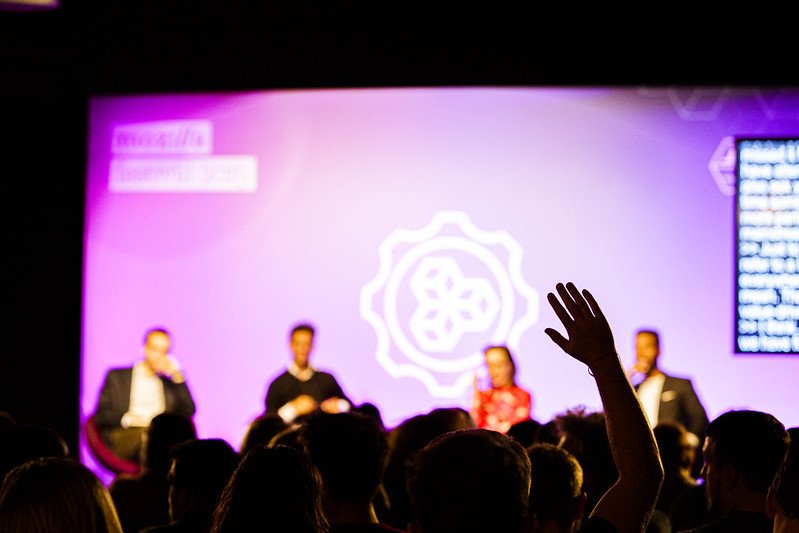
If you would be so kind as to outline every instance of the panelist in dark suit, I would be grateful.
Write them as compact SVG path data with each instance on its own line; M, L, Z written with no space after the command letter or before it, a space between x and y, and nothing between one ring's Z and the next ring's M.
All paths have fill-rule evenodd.
M104 441L118 456L135 461L139 459L142 436L151 419L162 412L177 413L190 418L194 415L196 407L187 384L176 360L169 355L170 337L168 331L162 328L154 328L147 331L144 338L143 359L128 367L111 369L107 372L93 418L100 428Z
M661 421L675 421L683 425L691 435L690 439L695 446L701 444L708 421L706 411L699 398L690 379L665 374L658 368L658 360L660 353L658 332L653 330L639 330L636 335L636 363L629 372L632 379L638 377L640 381L636 383L635 388L652 427Z

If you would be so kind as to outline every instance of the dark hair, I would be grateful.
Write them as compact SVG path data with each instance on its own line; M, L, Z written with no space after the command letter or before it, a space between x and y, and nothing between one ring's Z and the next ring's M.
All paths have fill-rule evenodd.
M292 338L295 333L303 331L309 333L313 337L315 334L315 329L313 325L309 323L299 323L294 325L290 333L289 337Z
M636 332L636 336L644 334L653 336L654 337L656 346L659 348L660 344L659 339L659 332L653 329L640 329Z
M789 448L780 467L777 472L772 484L775 498L786 515L793 519L799 518L799 426L788 430L791 436L791 440Z
M710 459L720 466L727 464L734 466L741 474L744 484L749 490L758 491L767 490L783 460L789 444L789 437L784 425L772 415L764 412L748 410L737 410L724 413L712 421L707 427L706 436L713 441L714 447Z
M266 413L257 417L250 423L239 450L241 456L245 455L249 450L258 445L263 444L268 444L273 437L286 429L290 428L290 425L286 422L276 413Z
M114 504L108 491L98 477L79 461L63 457L46 457L29 461L12 469L6 476L0 488L0 531L7 533L20 533L34 531L45 533L67 531L87 533L121 533L122 529Z
M538 442L539 433L541 432L542 424L536 420L530 418L515 423L507 430L506 434L517 441L523 446L527 448Z
M187 487L194 502L200 508L212 512L226 484L239 462L239 455L228 442L220 438L211 438L185 441L176 445L171 449L172 465L169 476L170 484L174 487Z
M516 373L517 369L515 361L509 348L505 345L488 345L482 350L485 356L490 349L496 349L502 351L506 356L512 367L512 375L511 373L512 380L515 380Z
M334 501L368 503L372 501L382 480L388 451L388 444L386 435L376 419L364 414L353 412L330 414L321 412L307 418L300 438L311 459L320 471L326 495Z
M529 512L535 515L538 522L542 523L551 520L555 520L560 523L569 519L568 512L576 497L582 493L583 475L582 467L574 456L564 449L552 444L539 443L527 448L531 463L531 483L529 501Z
M516 441L499 432L485 429L468 429L447 433L432 440L415 458L409 467L408 488L416 524L426 533L446 531L518 531L527 513L530 482L530 460L525 449Z
M242 459L226 485L215 511L211 531L215 533L233 533L252 531L255 524L262 526L265 530L288 531L299 533L328 533L329 526L322 509L322 483L317 469L306 454L296 449L285 446L261 446L252 449Z
M154 416L146 430L147 437L142 456L143 464L148 470L165 474L170 469L172 460L170 453L173 446L186 441L197 439L196 428L192 419L181 414L169 412L164 412Z
M396 528L405 530L413 520L410 498L407 489L407 466L425 445L436 437L451 431L475 428L475 423L468 411L459 407L438 407L427 413L413 416L403 421L389 433L389 451L383 483L391 508L390 517L385 521Z
M587 495L586 513L589 513L604 494L618 480L618 471L613 458L608 436L605 415L602 411L590 412L583 406L577 406L555 417L557 427L564 440L561 446L577 458L584 472L584 489Z
M60 433L49 427L35 424L15 424L0 431L0 482L11 469L30 460L46 457L68 457L69 452L67 443Z
M684 469L690 469L693 464L695 457L695 449L689 440L688 436L688 432L682 424L676 421L662 421L657 423L653 430L661 459L666 475L679 473Z
M145 332L143 340L143 344L147 344L148 341L151 335L158 333L165 335L171 339L171 336L168 330L163 327L159 326L155 327L149 329Z

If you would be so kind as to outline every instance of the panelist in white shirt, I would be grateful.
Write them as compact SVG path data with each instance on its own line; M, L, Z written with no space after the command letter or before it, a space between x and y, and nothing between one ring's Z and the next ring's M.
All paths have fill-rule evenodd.
M634 366L629 369L628 373L634 385L651 426L654 427L660 421L675 421L683 425L689 433L693 445L698 446L702 441L708 421L706 411L699 398L690 379L664 373L658 365L660 354L660 338L657 331L649 329L642 329L637 331L635 340L636 358Z
M94 415L95 421L100 428L104 441L113 452L120 457L135 461L139 460L142 437L152 418L163 412L176 413L190 418L194 415L196 407L178 361L168 353L171 342L169 331L158 326L145 332L142 358L129 367L113 368L107 372Z

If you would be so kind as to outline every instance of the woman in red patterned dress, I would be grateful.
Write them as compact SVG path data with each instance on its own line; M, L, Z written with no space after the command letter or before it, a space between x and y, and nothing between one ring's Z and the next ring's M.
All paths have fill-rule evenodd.
M475 378L475 390L471 414L478 427L506 433L513 424L530 419L532 406L532 398L529 392L515 384L516 366L510 351L506 345L493 345L485 348L484 352L487 367L491 382L491 388L480 391L477 384L477 378Z

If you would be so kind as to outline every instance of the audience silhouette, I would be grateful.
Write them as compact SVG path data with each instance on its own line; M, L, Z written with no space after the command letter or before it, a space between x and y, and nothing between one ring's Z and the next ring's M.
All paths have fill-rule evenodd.
M528 526L530 531L535 532L570 533L578 527L582 521L587 498L583 488L583 471L576 457L563 448L547 443L533 444L527 451L531 464L531 481L528 510Z
M141 456L142 470L138 475L118 474L108 487L112 497L125 533L136 533L147 527L166 524L170 522L168 497L169 491L168 475L172 462L170 451L174 445L197 438L196 429L191 418L175 413L160 413L153 418L145 432Z
M244 456L231 477L223 492L213 518L211 532L216 533L241 533L261 530L302 533L329 533L329 525L322 508L322 482L318 471L307 455L298 449L282 445L272 446L261 445L252 449Z
M12 469L6 476L0 488L0 530L4 533L58 533L69 532L92 533L122 533L121 525L109 493L98 477L85 466L74 459L62 457L44 457L28 461Z
M323 489L323 504L332 532L363 531L388 532L397 530L381 523L376 511L375 498L385 498L381 488L388 450L387 437L380 424L374 417L355 412L335 414L321 413L308 418L302 431L301 438L309 455L321 474ZM386 508L383 503L379 508Z
M530 461L525 450L519 443L500 432L479 428L449 432L434 439L424 447L411 463L407 481L415 523L419 530L425 533L450 532L519 532L527 513L530 478Z
M799 427L789 428L790 440L790 445L782 463L774 478L767 495L767 513L774 522L773 533L794 533L799 532Z
M0 431L0 481L13 468L30 460L47 457L57 457L64 458L69 456L68 445L62 436L54 430L48 427L36 424L14 424Z
M172 465L168 475L169 487L168 501L171 524L142 529L142 533L206 533L210 530L213 513L226 484L239 462L239 455L227 441L217 438L190 440L176 445L171 449Z
M773 520L767 515L766 508L767 493L784 458L790 442L789 435L782 423L770 414L752 410L732 410L724 413L710 422L706 430L703 451L705 462L702 472L709 508L710 521L700 527L688 530L695 533L732 531L771 532L773 528Z
M525 533L651 532L799 532L799 427L788 429L770 413L752 410L731 410L715 418L704 431L703 466L700 478L694 476L697 449L686 426L673 419L662 420L652 429L639 397L619 359L610 325L590 292L559 282L547 299L566 334L549 327L543 330L561 350L586 366L596 383L603 409L594 413L579 404L542 423L527 417L504 428L478 427L471 412L461 407L441 407L405 419L391 430L385 427L377 404L363 403L345 411L318 408L289 418L266 412L252 420L238 452L221 438L199 439L191 417L166 411L154 416L147 427L140 454L141 474L118 474L107 489L88 467L69 457L67 443L56 431L42 426L18 423L10 413L0 412L0 532L231 533L257 530L320 533L467 533L479 531Z
M389 452L384 479L384 484L390 512L385 522L398 529L405 530L414 522L407 486L407 468L414 455L434 438L449 432L461 429L475 428L475 424L468 411L458 407L442 407L436 408L425 414L416 415L405 420L389 432Z
M284 431L291 428L291 424L287 423L280 416L275 413L264 413L253 420L249 426L239 449L239 453L242 457L251 449L262 444L269 444L272 438Z

